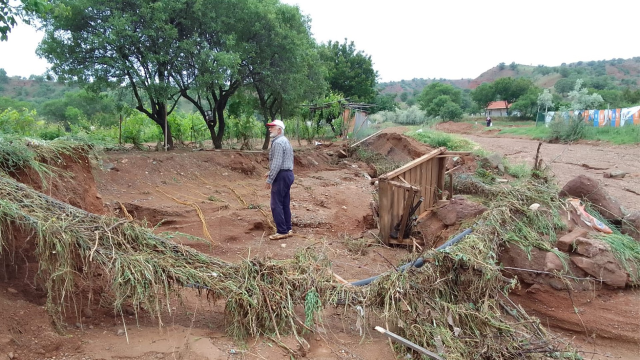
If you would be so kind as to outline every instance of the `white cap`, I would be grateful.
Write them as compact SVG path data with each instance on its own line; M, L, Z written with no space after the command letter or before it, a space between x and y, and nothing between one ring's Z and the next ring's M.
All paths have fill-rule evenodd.
M277 126L283 129L283 130L285 129L285 125L284 125L283 121L279 120L274 120L273 122L265 124L267 125L265 126Z

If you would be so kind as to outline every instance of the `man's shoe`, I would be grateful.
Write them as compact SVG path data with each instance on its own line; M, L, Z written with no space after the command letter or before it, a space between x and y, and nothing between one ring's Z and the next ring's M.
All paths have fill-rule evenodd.
M290 234L281 234L277 233L270 236L269 237L270 240L278 240L285 239L291 236Z

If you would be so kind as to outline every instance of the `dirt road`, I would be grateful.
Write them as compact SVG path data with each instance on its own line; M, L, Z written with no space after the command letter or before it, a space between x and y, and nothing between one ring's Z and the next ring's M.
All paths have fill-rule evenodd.
M582 173L598 180L605 186L608 193L618 199L627 210L640 210L640 145L628 145L620 146L597 143L592 144L582 143L570 145L543 143L541 150L541 156L544 163L550 165L560 187ZM534 140L499 137L489 137L473 135L461 135L479 144L483 149L504 155L510 162L515 163L525 162L532 166L539 141ZM615 170L629 172L623 179L604 178L603 174Z

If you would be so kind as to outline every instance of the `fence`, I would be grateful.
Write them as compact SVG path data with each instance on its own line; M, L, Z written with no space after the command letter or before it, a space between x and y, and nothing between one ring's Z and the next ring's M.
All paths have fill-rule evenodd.
M567 119L573 116L583 119L586 123L593 124L594 127L603 127L607 126L614 127L619 127L633 125L640 125L640 106L637 106L629 108L609 109L605 110L582 110L559 112L548 112L544 118L545 125L548 126L552 121L562 119Z
M443 199L445 182L446 167L446 157L457 156L468 154L468 152L447 152L446 148L442 147L408 163L397 169L379 177L379 198L380 232L382 241L386 244L413 244L406 240L405 231L410 224L410 214L415 206L417 200L422 196L423 200L414 213L421 214L427 211L435 209ZM453 189L449 189L450 195Z

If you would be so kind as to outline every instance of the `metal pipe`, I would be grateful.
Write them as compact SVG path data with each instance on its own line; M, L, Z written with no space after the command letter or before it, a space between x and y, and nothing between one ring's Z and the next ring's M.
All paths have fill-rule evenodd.
M455 244L467 235L473 231L472 228L468 228L451 239L442 245L436 248L437 251L445 249ZM424 258L419 258L413 262L408 263L397 268L398 271L403 272L413 264L413 267L419 268L424 265ZM352 286L362 286L367 285L379 278L382 274L365 279L356 281L351 283Z

